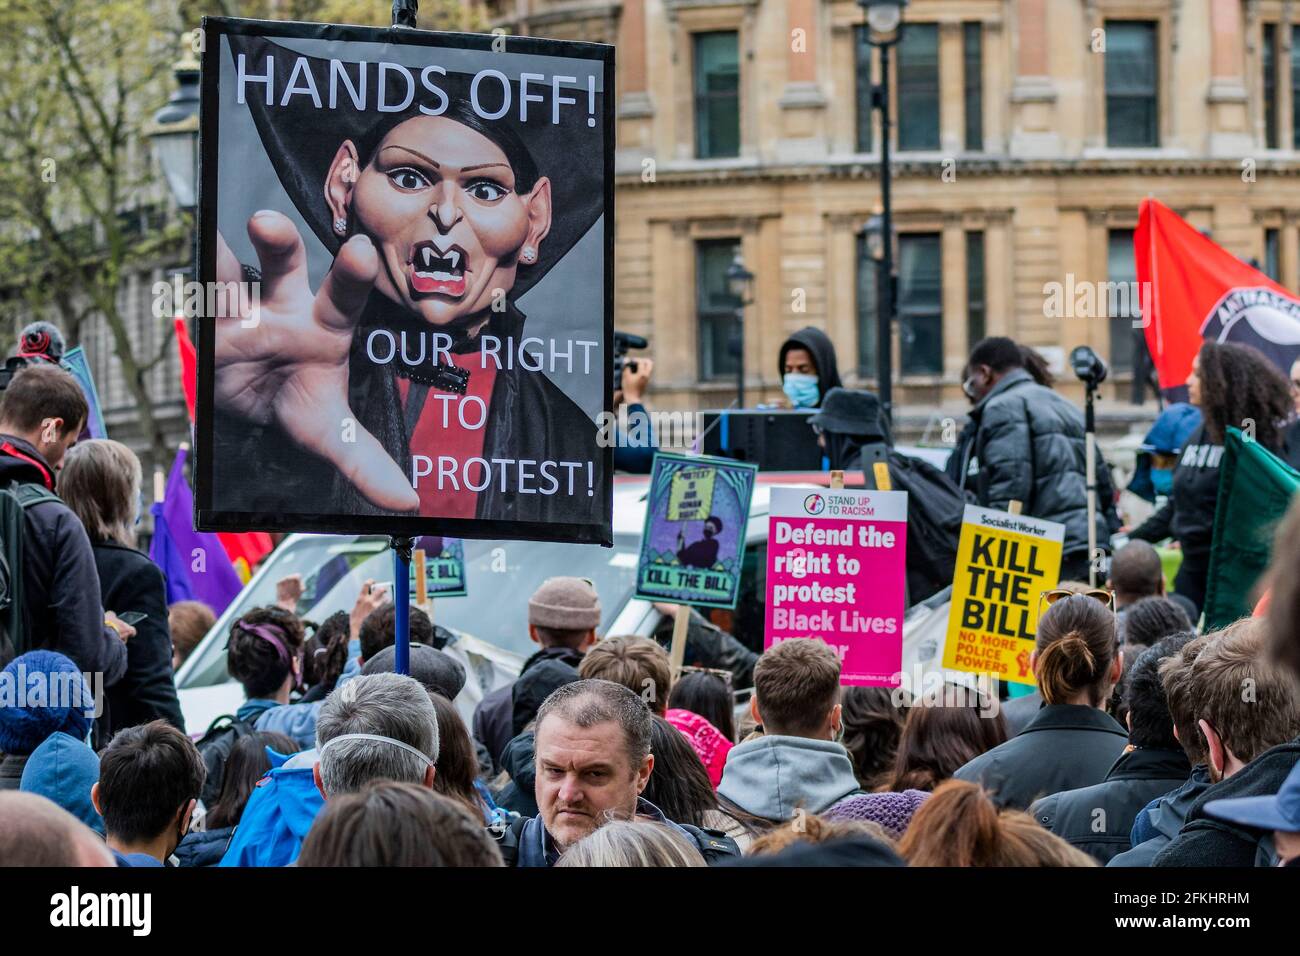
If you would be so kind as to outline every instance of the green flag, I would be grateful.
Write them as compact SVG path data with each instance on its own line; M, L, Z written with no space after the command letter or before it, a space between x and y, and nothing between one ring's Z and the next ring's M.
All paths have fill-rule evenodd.
M1269 564L1274 530L1286 511L1300 485L1300 473L1256 442L1245 439L1239 429L1229 427L1222 460L1206 598L1204 609L1207 630L1222 627L1250 613L1254 587Z

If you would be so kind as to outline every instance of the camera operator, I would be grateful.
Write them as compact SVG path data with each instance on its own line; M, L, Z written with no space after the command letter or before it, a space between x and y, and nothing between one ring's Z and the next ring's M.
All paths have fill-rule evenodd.
M637 474L647 474L651 472L654 454L658 451L649 414L642 401L653 371L653 360L647 357L625 358L617 364L620 383L614 394L614 405L616 412L626 403L627 432L616 426L615 437L614 465L616 470ZM630 347L646 347L642 338L639 344Z
M966 487L973 487L978 505L1005 510L1011 500L1020 500L1025 514L1066 525L1060 576L1062 580L1089 580L1088 519L1085 458L1085 424L1082 412L1054 391L1036 383L1025 365L1024 353L1012 339L992 336L978 343L969 356L963 389L974 404L970 414L975 434L958 469ZM1114 516L1113 495L1106 465L1098 455L1098 501L1096 539L1104 549L1118 524Z

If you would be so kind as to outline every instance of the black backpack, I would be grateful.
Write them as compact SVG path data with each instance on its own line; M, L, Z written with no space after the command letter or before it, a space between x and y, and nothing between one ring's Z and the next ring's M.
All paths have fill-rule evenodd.
M224 780L224 768L233 748L239 740L255 732L254 726L246 721L240 720L231 715L224 715L214 719L196 745L205 765L207 773L201 794L201 799L206 809L210 811L219 798Z
M951 584L955 571L956 554L966 502L964 496L948 475L923 460L898 453L891 448L886 453L893 489L908 492L908 533L906 562L909 606L917 604ZM875 488L875 479L869 463L871 446L863 446L863 467L867 488Z
M0 489L0 666L4 666L15 657L31 650L30 637L25 616L25 590L22 574L25 537L25 511L37 504L62 500L42 485L28 482L9 482Z
M726 859L739 858L742 854L736 841L719 830L698 827L688 824L676 824L691 837L708 866L712 866ZM507 827L489 826L486 831L494 840L506 866L512 868L517 865L519 838L530 817L516 817Z

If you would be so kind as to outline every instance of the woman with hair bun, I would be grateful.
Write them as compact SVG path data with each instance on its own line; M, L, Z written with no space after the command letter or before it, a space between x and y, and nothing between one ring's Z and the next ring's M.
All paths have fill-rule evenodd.
M1024 809L1041 796L1100 783L1127 746L1127 731L1104 711L1112 690L1122 675L1122 657L1117 643L1115 615L1109 604L1095 596L1104 593L1074 594L1059 590L1044 594L1052 603L1039 618L1035 648L1030 661L1045 704L1019 735L968 762L953 775L958 779L982 784L1000 806Z

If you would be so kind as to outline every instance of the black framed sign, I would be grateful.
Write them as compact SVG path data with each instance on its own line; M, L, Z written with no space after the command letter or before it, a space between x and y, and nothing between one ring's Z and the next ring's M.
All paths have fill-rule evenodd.
M205 17L202 70L199 210L200 274L208 300L199 327L195 521L198 529L417 534L612 543L612 448L598 444L598 420L612 411L614 63L611 46L539 39Z

